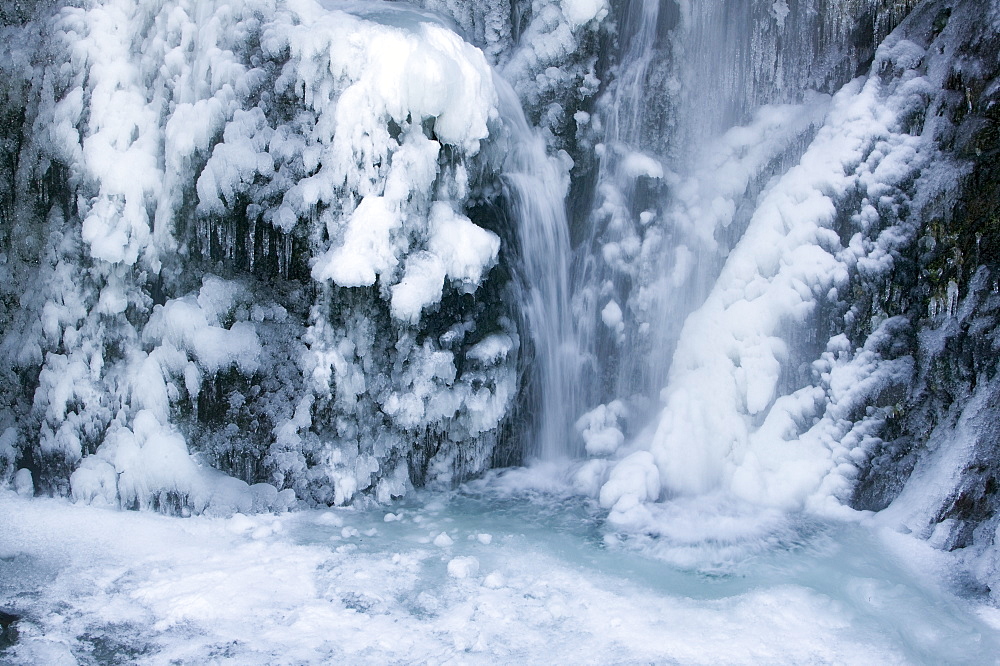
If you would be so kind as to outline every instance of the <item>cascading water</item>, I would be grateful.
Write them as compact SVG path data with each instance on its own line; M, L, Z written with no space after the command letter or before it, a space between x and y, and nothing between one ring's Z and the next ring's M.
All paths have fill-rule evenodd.
M711 292L730 252L743 234L770 179L795 164L823 120L829 101L823 92L840 87L871 54L846 7L820 11L810 2L669 2L635 0L625 3L620 15L620 53L611 90L597 106L603 131L590 232L575 254L573 289L580 336L598 378L585 398L589 406L600 405L580 423L593 453L608 453L615 448L602 444L602 430L628 425L633 435L656 413L659 393L667 384L682 329ZM711 338L713 330L688 335Z
M527 433L526 450L542 461L575 457L578 448L571 427L579 409L581 359L570 304L569 268L570 256L569 232L564 203L568 182L556 159L547 156L544 139L526 121L521 105L509 83L496 76L500 110L511 139L510 150L504 163L504 188L511 215L516 224L522 273L518 276L520 301L533 349L529 384L537 398L537 409L533 432Z
M666 364L661 358L640 358L643 354L622 352L625 346L640 347L638 336L648 337L649 326L639 333L633 322L637 314L628 310L629 293L638 271L644 232L652 221L655 212L646 208L655 190L654 182L663 176L662 167L657 158L639 147L649 135L650 95L656 96L657 103L664 104L666 100L648 85L649 68L658 52L657 38L662 36L660 0L636 0L625 4L620 39L623 46L612 91L600 110L604 133L596 182L596 204L589 223L590 233L576 253L573 285L580 321L581 339L589 353L593 370L587 400L592 403L607 395L622 396L648 392L649 387L660 383Z

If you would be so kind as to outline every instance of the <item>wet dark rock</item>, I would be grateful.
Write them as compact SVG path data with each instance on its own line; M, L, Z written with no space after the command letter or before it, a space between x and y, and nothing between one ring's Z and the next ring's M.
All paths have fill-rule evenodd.
M913 325L914 378L896 416L882 434L884 441L861 471L852 502L854 508L879 511L889 505L905 487L914 471L943 461L942 451L953 450L950 488L940 488L924 524L909 526L943 550L994 547L995 525L1000 507L1000 437L996 427L1000 414L1000 385L997 381L1000 321L1000 110L1000 40L989 20L980 20L982 7L973 2L927 2L917 7L899 30L899 36L927 47L925 69L931 82L937 86L919 126L935 143L942 157L914 187L914 196L925 199L914 211L920 225L916 243L906 252L912 270L894 274L892 287L901 295L887 314L905 316ZM946 170L959 174L953 186L931 196L921 186Z
M8 648L17 642L18 638L17 624L20 619L18 615L4 611L0 611L0 650Z

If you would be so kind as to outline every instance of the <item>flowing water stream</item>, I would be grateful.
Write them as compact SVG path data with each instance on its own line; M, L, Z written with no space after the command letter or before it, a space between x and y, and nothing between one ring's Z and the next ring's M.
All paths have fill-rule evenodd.
M580 410L581 355L570 305L569 265L571 257L569 230L564 201L568 184L556 160L547 156L544 139L526 121L521 105L509 83L496 76L501 113L511 138L511 149L504 163L504 189L512 217L516 222L522 273L519 277L520 302L530 336L534 355L530 384L536 397L537 420L535 433L527 435L526 449L534 456L543 460L574 458L580 452L571 427Z

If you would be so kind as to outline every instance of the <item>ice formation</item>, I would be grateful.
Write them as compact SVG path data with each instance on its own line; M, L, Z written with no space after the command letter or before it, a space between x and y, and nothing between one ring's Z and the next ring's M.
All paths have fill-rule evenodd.
M527 180L552 176L562 188L564 161L552 162L526 122L500 105L491 61L510 60L514 39L492 10L476 5L473 19L461 5L428 5L451 14L483 44L487 54L458 36L448 18L395 4L293 1L137 3L111 0L50 11L43 3L5 22L3 112L24 114L5 126L4 142L16 160L5 169L15 188L4 192L3 317L3 475L10 480L17 466L30 467L40 488L85 500L178 511L286 506L285 489L308 501L344 503L363 492L384 501L402 494L412 483L449 482L485 468L505 430L515 401L522 332L507 269L496 268L516 236L502 226L505 195L523 200L516 180L499 187L508 167ZM547 7L570 33L607 12L603 1Z
M724 495L749 504L857 517L853 509L880 511L883 523L930 540L937 548L962 549L984 585L995 586L996 471L990 427L996 412L983 401L994 391L995 362L965 332L993 327L995 276L993 229L981 191L994 142L982 133L995 106L997 63L987 46L996 10L980 25L974 3L929 3L876 12L873 24L849 26L858 18L848 6L810 14L807 3L744 3L752 27L734 35L728 12L707 2L680 13L671 42L660 42L661 3L626 2L630 40L623 42L619 75L599 105L604 125L590 234L578 254L574 293L581 331L601 383L590 386L593 408L576 425L593 460L578 473L580 488L596 494L613 522L634 533L666 534L671 504ZM866 39L847 39L849 30L868 31ZM618 401L624 406L613 418L608 411Z

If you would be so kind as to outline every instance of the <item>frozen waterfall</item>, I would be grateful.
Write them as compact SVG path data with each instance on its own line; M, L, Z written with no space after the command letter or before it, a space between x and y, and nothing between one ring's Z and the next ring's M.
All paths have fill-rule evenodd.
M0 657L20 663L317 662L595 662L984 663L998 646L1000 583L1000 264L1000 3L977 0L18 0L0 10Z

